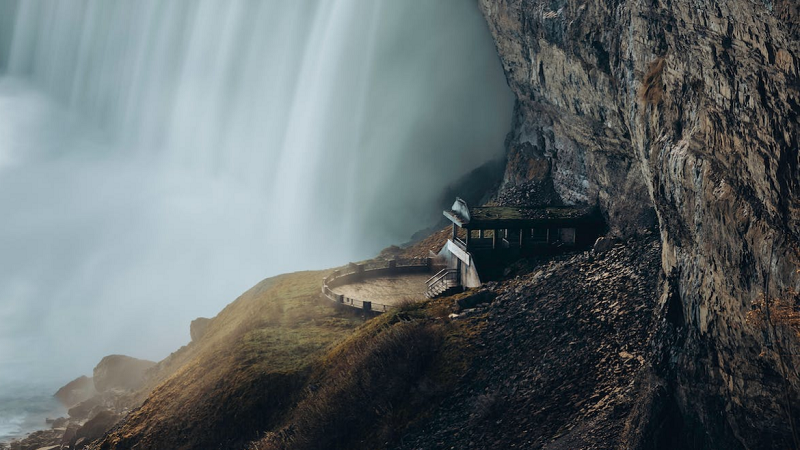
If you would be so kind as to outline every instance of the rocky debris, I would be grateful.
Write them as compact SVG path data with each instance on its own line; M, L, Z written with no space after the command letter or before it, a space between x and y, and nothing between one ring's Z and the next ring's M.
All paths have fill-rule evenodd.
M590 251L569 255L560 255L535 267L529 272L491 285L497 298L457 317L466 328L477 331L471 341L477 353L458 385L459 390L443 401L430 418L410 430L401 440L400 448L548 448L552 449L627 448L624 431L640 397L634 381L649 371L654 357L651 343L656 327L655 311L661 278L660 263L661 248L656 235L637 238L597 256Z
M595 254L601 254L606 252L612 249L617 243L617 241L609 237L602 236L597 239L592 248Z
M155 362L139 359L123 355L111 355L103 358L98 365L94 368L93 375L94 384L97 391L102 392L113 389L125 390L130 391L141 388L145 381L145 373L157 364Z
M491 203L500 206L533 207L556 206L564 205L562 201L555 190L552 179L547 178L542 181L522 181L516 184L512 183L506 184L503 189L498 194L496 200ZM508 165L513 168L513 163Z
M413 245L403 249L403 251L398 256L405 258L426 258L432 255L438 254L452 234L452 230L451 226L447 226L429 234L424 238L418 241Z
M34 432L30 434L25 438L21 440L11 442L7 447L10 450L38 450L44 448L59 448L63 430L58 430L53 429L49 430L43 430Z
M55 396L66 405L77 400L82 400L68 408L68 418L47 419L46 422L52 429L34 432L25 437L7 444L8 450L37 450L41 448L77 449L82 448L100 437L134 406L138 405L134 390L142 386L146 379L146 375L156 363L120 355L113 355L103 358L94 370L94 378L80 377L61 388ZM0 443L0 450L5 450ZM87 397L88 393L94 394Z
M55 393L55 397L66 407L69 408L89 399L97 393L92 378L81 376L62 387Z
M469 291L462 296L459 296L456 301L456 306L461 310L474 308L478 305L491 302L496 298L496 294L493 290L486 287L482 287L474 290Z
M120 419L121 415L128 412L128 408L120 406L122 395L122 391L107 391L82 402L69 410L69 418L60 418L48 421L52 428L48 430L36 431L19 440L13 441L8 445L7 450L38 450L42 448L65 449L73 450L83 448L91 442L101 437ZM6 450L1 444L0 450Z
M190 327L190 334L192 342L196 342L200 340L206 333L209 325L212 319L200 317L191 322Z

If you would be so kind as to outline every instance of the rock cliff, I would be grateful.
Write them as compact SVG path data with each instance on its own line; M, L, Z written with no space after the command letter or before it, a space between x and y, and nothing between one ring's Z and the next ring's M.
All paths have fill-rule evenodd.
M664 355L653 371L669 386L669 395L653 406L661 433L680 433L685 447L726 448L784 448L797 438L790 419L799 417L796 329L767 315L762 293L772 305L795 305L800 284L800 155L798 151L800 7L794 0L480 0L511 88L517 96L514 126L509 138L505 187L550 181L564 203L599 203L614 237L631 236L657 224L662 237L663 292L661 298L661 338L655 343Z
M157 364L151 361L143 360L123 355L110 355L103 358L94 369L93 374L94 387L100 392L115 389L125 391L133 391L142 387L146 380L145 373Z

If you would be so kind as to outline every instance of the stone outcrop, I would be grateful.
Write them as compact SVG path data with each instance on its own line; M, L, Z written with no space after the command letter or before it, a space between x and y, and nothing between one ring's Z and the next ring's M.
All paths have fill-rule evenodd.
M157 364L151 361L143 360L122 355L111 355L103 358L94 369L93 374L94 385L98 392L102 392L113 389L127 391L131 391L140 388L144 384L146 372Z
M65 407L70 408L94 396L97 392L95 389L92 378L82 376L61 387L55 394L55 396Z
M206 333L209 325L212 319L200 317L192 321L190 325L190 334L192 342L196 342L200 340Z
M514 127L509 139L506 187L550 180L564 203L599 203L614 238L624 238L658 223L663 243L662 266L666 278L661 303L664 319L660 345L665 359L654 369L669 387L666 424L685 437L687 446L710 448L787 448L794 438L786 405L800 418L798 392L796 330L747 318L766 288L776 297L787 298L800 289L800 163L799 140L800 6L793 0L652 0L481 0L481 7L488 22L511 87L517 97Z
M110 355L102 359L95 368L93 378L82 376L62 387L54 396L68 409L68 417L62 417L45 421L52 429L34 432L24 438L13 441L7 446L11 450L36 450L43 448L81 449L87 446L93 441L101 437L125 415L140 404L149 391L148 387L167 375L167 368L155 368L155 363L122 355ZM0 443L0 450L5 449Z

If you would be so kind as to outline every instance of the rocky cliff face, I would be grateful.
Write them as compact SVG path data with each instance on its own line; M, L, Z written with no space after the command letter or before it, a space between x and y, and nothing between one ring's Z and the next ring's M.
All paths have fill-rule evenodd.
M798 120L800 113L800 6L793 0L480 0L511 87L517 96L516 117L509 143L506 186L549 180L566 203L598 203L606 216L612 234L623 237L658 224L663 241L662 264L664 275L662 349L665 361L653 369L669 385L669 394L659 410L668 432L681 432L686 445L697 447L762 448L788 446L792 441L791 413L799 418L796 331L787 323L752 313L766 287L774 297L796 301L791 291L800 291L800 164Z

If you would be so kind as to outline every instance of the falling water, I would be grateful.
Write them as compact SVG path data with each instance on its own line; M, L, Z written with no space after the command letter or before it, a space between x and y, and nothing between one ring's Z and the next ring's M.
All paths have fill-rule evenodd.
M0 243L0 390L22 379L55 385L87 371L106 353L124 353L158 360L188 340L188 323L193 317L213 315L242 291L264 277L286 271L327 267L366 257L428 225L437 217L436 198L449 183L502 152L503 137L509 126L512 101L489 34L475 3L469 0L191 1L135 0L0 0L0 209L3 213Z

